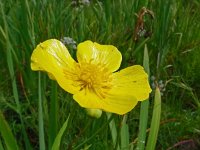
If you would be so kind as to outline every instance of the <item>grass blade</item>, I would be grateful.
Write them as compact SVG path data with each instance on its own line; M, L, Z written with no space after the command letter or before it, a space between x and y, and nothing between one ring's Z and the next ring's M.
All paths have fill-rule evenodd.
M6 16L4 12L2 1L0 1L1 14L3 19L4 27L4 33L3 31L5 38L6 52L6 56L8 68L10 77L12 80L12 91L17 108L17 111L19 115L21 124L22 126L22 135L23 133L26 149L27 149L31 150L32 148L29 141L24 124L24 123L21 112L21 107L19 99L19 95L18 92L16 79L15 74L15 70L13 58L13 49L9 36L8 30L8 26Z
M45 146L44 133L43 117L42 102L42 93L41 89L42 91L41 86L41 75L39 71L38 77L39 75L38 86L38 90L39 98L38 96L39 100L38 103L39 113L38 117L39 121L39 144L40 150L45 150Z
M64 123L57 135L53 144L52 149L53 150L59 150L60 145L62 136L63 136L65 130L66 130L68 123L70 115L69 115L67 119Z
M1 140L0 141L0 150L4 150Z
M159 128L160 122L161 106L161 96L159 88L157 86L155 93L154 103L153 114L151 124L149 136L148 138L146 150L154 150L156 145L157 139Z
M114 120L112 120L109 124L111 135L114 148L115 146L116 148L117 140L117 130L116 125ZM111 117L111 113L106 113L107 115L108 121Z
M58 115L57 117L58 113L57 114L58 110L58 106L57 93L57 86L53 80L52 82L52 86L51 99L50 108L49 123L49 147L52 147L52 145L55 139L57 133L58 123L57 125L58 121L57 123L58 119Z
M138 10L142 8L143 7L147 7L148 5L148 1L150 0L140 0L139 2L138 0L138 4L137 8Z
M3 115L1 111L0 112L0 132L2 136L2 137L4 140L6 146L8 150L17 150L19 149L16 141L14 136L13 135L9 126ZM0 143L0 149L2 149L3 148L1 142Z
M146 136L147 123L148 119L148 111L149 105L149 101L148 99L146 100L141 102L140 114L139 131L138 138L137 149L139 150L143 150L145 146ZM143 65L145 70L148 75L150 74L149 63L149 59L147 46L145 43L144 54Z
M126 124L127 116L128 115L124 115L122 123L121 132L121 150L128 150L129 148L129 127L127 123Z
M108 23L110 23L111 15L111 1L106 0L104 1L105 5L104 3L105 11L106 19Z

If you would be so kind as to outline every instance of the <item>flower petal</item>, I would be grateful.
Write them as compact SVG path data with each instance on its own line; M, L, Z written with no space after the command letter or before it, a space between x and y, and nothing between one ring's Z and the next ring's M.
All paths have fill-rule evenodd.
M81 106L85 108L100 109L101 109L105 111L114 113L122 115L132 110L138 102L135 97L129 94L130 95L120 95L117 93L116 93L113 95L109 95L105 98L102 99L99 97L93 92L88 90L83 90L73 95L73 97L80 105Z
M55 39L51 39L39 44L33 52L31 58L31 69L36 71L38 70L47 72L51 79L53 79L57 80L58 84L65 90L71 93L73 93L79 90L79 87L74 86L74 81L71 79L66 77L66 75L64 72L68 71L69 72L73 72L75 67L76 63L70 55L67 49L62 42L59 41Z
M151 90L150 86L148 82L148 76L145 72L142 66L136 65L134 66L128 67L120 71L113 74L113 79L112 84L114 85L112 89L108 92L111 94L117 93L121 95L130 95L134 96L137 100L137 101L141 101L147 99L149 96L149 92L150 94Z
M120 51L115 47L111 45L101 45L97 43L93 43L92 41L87 41L80 43L77 48L77 58L79 63L84 62L91 62L95 64L103 64L108 69L112 72L113 72L119 69L122 59L122 57Z

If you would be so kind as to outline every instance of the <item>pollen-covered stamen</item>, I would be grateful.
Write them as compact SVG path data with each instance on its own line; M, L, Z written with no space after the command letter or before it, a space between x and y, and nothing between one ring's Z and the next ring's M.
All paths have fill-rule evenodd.
M112 86L111 83L112 78L111 77L111 72L108 71L108 69L106 69L104 65L100 64L94 64L90 62L89 63L83 62L85 63L81 62L83 63L78 64L76 71L77 72L76 81L79 85L82 88L79 90L87 89L96 94L100 97L104 99L108 91L111 87Z

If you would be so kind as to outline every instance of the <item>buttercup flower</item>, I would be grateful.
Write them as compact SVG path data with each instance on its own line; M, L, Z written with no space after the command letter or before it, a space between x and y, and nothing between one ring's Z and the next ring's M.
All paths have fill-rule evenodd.
M117 72L115 72L119 69L122 59L121 53L119 52L117 48L111 45L101 45L95 42L87 41L80 43L77 47L77 62L71 57L67 49L62 42L55 39L51 39L39 44L33 52L31 58L31 69L37 71L39 70L47 72L50 78L56 80L60 86L62 88L69 93L73 94L73 99L81 106L85 108L98 109L118 114L124 114L130 111L134 108L138 101L144 100L148 98L151 91L148 81L148 76L144 71L143 67L137 65L128 67Z

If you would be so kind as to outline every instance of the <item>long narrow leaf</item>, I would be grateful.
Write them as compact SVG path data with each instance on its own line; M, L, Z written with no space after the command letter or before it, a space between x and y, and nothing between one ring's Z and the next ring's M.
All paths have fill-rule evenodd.
M3 115L1 111L0 112L0 132L5 143L7 149L10 150L17 150L19 149L16 141L14 136L13 135L9 126ZM0 150L2 145L0 142Z
M121 150L129 150L129 127L127 123L126 124L127 116L128 115L124 115L122 123L121 132Z
M161 106L161 96L159 88L157 86L155 93L154 103L153 114L151 124L149 136L148 138L146 150L155 150L155 146L156 146L157 139L159 128L160 122Z
M139 150L143 150L145 146L146 136L147 123L148 119L148 113L149 105L149 101L148 99L146 100L141 102L140 114L139 131L138 137L137 148ZM148 75L150 76L149 61L149 59L147 46L146 44L144 50L144 54L143 65L145 70Z
M53 150L59 150L61 140L65 130L66 130L68 123L70 115L69 115L67 119L64 123L57 135L53 144L52 149Z
M117 130L116 125L114 119L109 123L109 124L111 135L114 147L116 147L117 141ZM107 115L108 121L111 117L111 113L106 113Z

